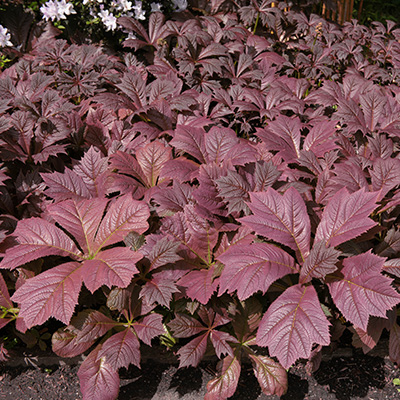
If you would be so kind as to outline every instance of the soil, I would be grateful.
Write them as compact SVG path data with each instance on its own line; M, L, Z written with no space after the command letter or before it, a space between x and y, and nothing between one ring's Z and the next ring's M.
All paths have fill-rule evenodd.
M289 370L289 391L280 399L285 400L321 399L325 400L391 400L400 399L400 394L392 380L400 377L400 370L385 356L379 354L379 350L366 355L358 350L338 349L332 354L324 357L318 370L310 376L306 371L305 364L299 363ZM14 354L13 360L0 366L0 400L76 400L81 399L77 374L82 358L70 360L68 365L63 360L45 353L34 355L20 351L20 356ZM214 377L216 369L216 361L202 362L198 368L187 368L179 370L176 363L171 364L169 358L162 353L153 352L150 356L145 356L140 370L133 366L126 370L120 370L121 384L118 400L200 400L204 398L207 382ZM231 400L277 400L278 396L267 396L261 393L250 364L243 364L238 388Z

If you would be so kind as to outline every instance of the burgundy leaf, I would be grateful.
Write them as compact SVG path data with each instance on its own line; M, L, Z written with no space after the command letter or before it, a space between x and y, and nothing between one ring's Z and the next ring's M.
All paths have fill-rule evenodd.
M222 161L229 156L230 150L238 143L238 139L236 133L232 129L214 126L206 133L205 138L205 147L207 154L209 162L214 162L218 163Z
M143 319L138 322L135 322L133 325L135 331L140 340L141 340L147 345L151 346L151 340L155 337L161 335L165 333L164 327L162 323L162 316L159 314L153 313L143 318Z
M95 235L98 227L103 216L104 211L108 201L107 199L99 198L93 198L95 199L78 201L68 200L53 204L47 207L47 210L52 217L75 238L84 252L88 252L90 253L93 248Z
M346 188L343 188L333 196L329 201L323 212L320 224L318 226L315 239L315 242L324 241L327 246L334 247L358 236L374 226L376 223L367 217L376 207L377 193L365 193L363 189L353 193L349 194Z
M261 192L266 191L268 187L272 186L279 177L280 177L281 173L272 162L259 161L255 163L255 168L253 177L254 183L253 192Z
M397 230L393 228L389 229L383 241L384 242L379 243L377 247L375 252L379 255L383 257L396 257L400 249L400 230Z
M19 244L7 250L5 256L0 264L0 268L4 268L13 269L28 262L50 255L69 256L73 257L80 254L80 252L73 241L60 229L42 218L30 218L19 222L16 229L13 234L17 237L17 241Z
M383 267L383 271L384 271L395 276L400 278L400 258L396 258L396 259L385 260Z
M237 339L236 339L226 332L216 330L212 330L210 334L211 343L213 344L216 354L219 359L222 355L226 355L228 354L233 356L234 355L232 347L227 343L228 341L233 343L237 343Z
M194 206L190 204L185 206L184 211L185 220L188 231L192 238L191 240L191 244L198 249L199 255L209 262L211 262L211 256L213 249L217 242L218 238L218 234L217 230L208 223L205 219L198 215Z
M219 293L222 294L227 290L230 294L236 290L240 300L244 300L256 292L261 290L264 294L273 282L288 274L297 272L295 261L288 253L277 247L267 243L255 243L251 245L245 244L238 244L229 247L227 251L217 259L225 265L221 276Z
M316 157L322 157L326 153L337 148L338 146L334 141L334 135L336 131L336 121L323 120L315 123L307 135L304 141L303 149L307 151L312 151Z
M48 187L44 192L50 197L51 197L57 201L60 201L68 199L74 199L78 200L84 198L91 198L92 196L82 177L77 174L73 171L67 168L66 167L64 173L55 172L49 173L42 173L41 175L45 183Z
M177 282L177 285L185 287L187 296L194 300L198 300L202 304L206 304L216 290L218 286L218 281L213 279L214 272L214 268L211 267L210 269L206 269L191 271Z
M6 283L1 273L0 274L0 307L4 307L7 309L14 307L11 301Z
M188 184L181 183L181 184L175 181L172 187L163 188L153 193L152 197L159 205L157 208L157 213L161 216L171 215L171 214L179 211L183 211L185 205L189 203L192 197L191 195L192 189Z
M173 280L169 280L164 277L162 273L160 274L155 273L150 281L146 282L142 289L140 293L140 298L144 298L148 304L152 304L156 302L162 306L169 307L171 299L174 292L179 292L178 288Z
M184 314L178 314L175 319L168 323L169 328L173 331L175 337L180 338L184 338L192 336L201 332L206 329L199 321L192 317L188 315Z
M348 161L335 165L334 174L335 172L336 176L332 178L332 190L337 191L344 187L348 189L349 192L355 192L361 189L368 190L368 184L364 173L359 163Z
M174 136L170 144L171 145L180 150L182 150L194 157L199 161L206 164L207 158L207 153L205 145L205 133L203 129L199 128L186 126L182 125L178 125L174 134Z
M81 177L87 188L93 197L101 197L107 194L106 191L105 181L104 177L108 167L108 158L101 155L100 151L96 151L92 145L89 150L85 154L78 164L74 167L73 171Z
M249 209L245 202L247 201L249 196L248 193L250 190L250 186L243 177L236 172L230 170L227 172L227 176L220 178L215 181L218 187L220 197L224 199L228 206L228 213L244 211L246 215L249 214Z
M254 369L254 373L259 383L263 393L267 395L274 395L281 396L285 394L287 390L288 386L288 379L286 370L278 363L272 359L266 356L257 355L253 354L248 354L253 363Z
M160 174L160 179L170 178L175 180L180 183L192 180L197 173L199 166L197 163L192 160L181 157L169 161L164 164Z
M129 285L134 274L138 272L135 264L144 256L138 252L134 252L128 248L120 247L117 247L99 252L93 259L83 261L82 275L85 285L92 293L103 285L110 287L115 286L122 288L124 288Z
M236 356L229 355L218 363L217 368L219 376L214 378L207 383L207 393L204 398L206 400L225 400L232 396L235 392L238 384L241 371L241 366L239 361Z
M74 357L81 354L90 348L94 344L95 340L84 342L77 343L75 340L78 334L66 329L61 328L52 335L52 351L56 354L61 357Z
M371 317L368 323L368 327L367 331L355 326L354 328L355 332L353 336L352 343L354 347L358 348L362 348L364 354L367 354L370 350L374 348L378 342L381 336L382 332L385 327L385 323L383 323L388 321L381 318L375 317Z
M143 202L133 200L128 194L119 198L114 202L112 203L100 225L96 237L96 243L100 249L123 240L123 239L131 230L141 234L147 230L148 226L147 220L149 216L149 207Z
M174 263L183 258L177 254L180 244L180 242L174 241L166 237L162 237L153 245L149 253L146 255L150 262L150 270L153 270L162 266L169 263Z
M390 309L400 302L400 294L396 292L391 285L392 279L382 275L381 272L385 259L375 255L370 250L369 252L344 259L342 273L343 279L329 284L329 290L336 305L342 313L344 317L357 326L366 331L370 315L386 318L386 311Z
M200 166L198 180L200 184L198 188L193 191L193 197L197 200L198 204L205 208L207 212L219 215L226 215L227 211L222 199L219 194L217 183L217 179L227 175L227 169L224 163L222 166L213 163L208 164L203 164Z
M136 157L139 164L144 174L145 179L148 186L151 187L155 186L161 170L165 163L171 159L171 148L165 146L161 143L157 141L153 141L145 146L138 149L136 153Z
M82 283L81 264L74 262L70 262L58 266L44 272L30 279L16 291L12 297L12 300L21 304L19 315L24 321L27 327L30 328L35 325L41 325L51 316L61 321L66 324L68 324L72 316L77 303Z
M301 269L300 274L300 282L303 283L309 282L313 278L323 279L326 275L332 273L337 269L336 265L338 258L342 253L332 247L326 247L325 243L322 240L321 242L315 243L304 263Z
M244 217L240 219L243 224L255 230L257 234L264 236L272 240L282 243L299 252L300 256L303 261L307 256L309 251L310 239L310 221L304 201L296 189L290 187L282 196L272 188L268 188L266 192L250 193L251 203L248 204L254 215Z
M327 346L330 342L329 331L329 323L320 305L317 294L313 286L308 286L304 287L299 284L290 287L271 304L262 319L257 332L257 344L261 346L268 346L270 355L277 357L281 365L286 369L290 367L298 358L310 358L312 346L315 343Z
M99 358L99 353L101 349L101 346L99 346L91 352L81 365L78 371L78 375L80 382L80 386L83 397L86 400L114 400L118 397L119 386L120 382L118 372L107 363L104 356Z
M360 105L362 110L364 114L366 126L372 133L381 119L381 115L384 113L384 109L387 103L386 97L377 87L372 90L366 91L360 98Z
M197 367L205 353L207 346L207 342L208 334L204 334L197 337L192 340L187 344L180 348L177 353L180 362L179 367L180 368L187 366Z
M288 116L279 115L277 119L274 121L269 122L267 128L257 129L257 136L260 137L267 146L268 150L277 150L283 159L288 162L292 160L297 159L300 155L300 145L301 133L300 131L302 127L300 120L287 117Z
M113 370L117 370L122 367L128 368L131 363L140 368L140 344L137 337L131 328L126 329L113 335L103 343L97 356L97 360L104 359L104 362L108 364Z
M400 176L399 172L400 168L400 159L389 158L385 159L380 158L376 158L373 163L373 169L371 172L370 170L372 187L374 191L381 191L380 198L383 198L386 194L388 192L400 184Z
M390 331L389 344L389 356L392 361L398 363L400 363L400 326L396 323L391 327Z
M92 311L87 317L84 322L81 330L77 332L76 343L83 343L93 341L102 336L114 327L118 325L118 323L104 315L104 314L98 311Z

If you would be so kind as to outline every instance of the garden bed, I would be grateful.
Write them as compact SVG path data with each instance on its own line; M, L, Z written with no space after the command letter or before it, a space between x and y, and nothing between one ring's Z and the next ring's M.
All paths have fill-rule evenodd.
M387 343L383 341L378 347L365 356L361 351L342 346L331 354L325 353L319 369L313 375L308 374L304 363L298 363L288 371L289 388L282 400L320 399L329 400L372 399L376 400L395 399L399 395L393 380L400 377L400 370L385 356ZM199 368L190 367L178 370L178 362L172 353L160 348L154 349L147 346L143 352L143 361L141 369L131 366L128 370L124 369L120 371L121 381L118 400L145 400L149 399L178 400L202 400L206 392L206 385L216 372L216 360L210 358L200 364ZM79 387L78 370L83 358L79 356L72 359L61 358L39 350L28 352L21 348L14 351L13 359L0 367L0 391L6 400L19 399L52 400L63 394L63 400L76 400L82 398ZM244 363L237 391L231 400L255 400L278 399L278 396L267 396L261 393L250 364Z

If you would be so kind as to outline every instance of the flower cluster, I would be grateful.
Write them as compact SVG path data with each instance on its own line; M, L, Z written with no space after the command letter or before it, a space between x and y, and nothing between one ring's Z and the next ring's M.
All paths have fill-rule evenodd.
M73 3L67 3L67 0L49 0L39 9L43 15L43 17L46 21L50 20L54 21L58 21L62 19L66 19L66 16L72 14L77 14L73 7Z
M7 29L1 25L0 26L0 47L12 46L13 45L11 41L10 42L11 37L10 32L9 34Z
M146 20L146 11L141 0L83 0L82 5L88 7L89 13L94 20L99 20L103 24L107 31L115 31L117 28L117 18L121 16L130 16L140 20ZM67 0L48 0L40 9L45 20L58 21L62 19L66 19L66 15L76 14L72 3ZM188 5L187 0L171 0L172 9L179 12L186 9ZM163 12L163 5L157 2L150 2L150 12Z

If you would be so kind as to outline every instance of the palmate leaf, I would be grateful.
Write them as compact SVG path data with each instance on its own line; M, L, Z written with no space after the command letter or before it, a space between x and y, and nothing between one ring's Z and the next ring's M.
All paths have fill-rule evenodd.
M343 279L328 284L331 295L335 303L345 318L365 331L367 330L368 322L370 315L386 318L386 311L390 309L400 302L400 295L391 285L392 279L386 277L381 274L385 259L375 255L370 250L369 252L344 259L342 271Z
M229 319L201 306L198 312L200 317L205 325L201 323L194 318L185 314L178 314L175 319L168 323L169 328L173 331L175 337L182 338L192 336L199 333L201 334L192 340L178 351L180 362L180 367L192 365L197 366L204 355L207 347L208 337L211 337L211 341L215 349L218 356L228 353L233 353L226 341L237 342L235 338L221 331L215 330L216 327L229 323Z
M244 217L239 219L240 222L254 230L258 234L288 246L299 253L302 260L306 258L309 252L311 227L310 229L310 221L304 201L296 189L290 187L282 196L272 188L268 188L266 192L256 192L250 193L250 197L251 201L248 205L254 215Z
M318 226L315 239L315 242L324 241L327 246L334 247L358 236L374 226L375 222L371 220L368 216L376 207L377 193L366 193L363 188L356 192L349 194L346 188L343 188L333 196L329 201L323 212L320 224Z
M239 141L236 134L232 129L214 126L205 135L205 148L207 153L207 157L209 162L214 162L218 163L229 157L229 153L232 149Z
M231 293L236 290L240 300L244 300L256 292L261 290L264 294L273 282L288 274L297 272L295 261L287 252L277 247L267 243L253 243L252 245L244 244L232 245L225 253L218 257L218 260L224 264L225 266L220 279L220 284L219 295L227 291Z
M338 147L338 146L334 141L333 137L336 131L336 126L337 122L335 121L324 120L315 123L306 136L303 146L303 150L310 151L314 153L316 157L322 157L325 153Z
M267 395L276 395L281 396L285 394L287 390L288 386L288 379L286 370L278 363L272 359L266 356L257 355L253 354L248 354L253 363L253 367L254 373L259 383L263 393Z
M400 278L400 258L396 258L396 259L385 260L383 267L383 271L384 271L395 276Z
M104 357L99 357L99 353L101 349L101 345L99 345L89 354L80 367L78 371L78 375L80 382L80 386L83 397L84 400L113 400L117 398L118 394L120 381L118 372L107 363Z
M228 213L244 211L246 215L249 214L249 209L245 202L248 200L248 193L250 190L250 185L246 181L241 175L234 171L228 170L227 176L220 178L215 181L218 187L220 197L222 197L227 204L228 209Z
M260 346L268 346L269 352L271 356L276 356L283 368L288 369L298 358L310 358L312 346L315 343L323 345L329 345L330 341L329 328L329 323L319 303L317 294L313 286L303 286L298 284L290 287L272 303L263 317L260 323L257 334L257 344Z
M63 264L52 268L30 279L16 291L14 299L20 303L20 316L26 319L25 323L29 327L42 323L52 316L68 324L76 305L82 282L93 292L103 285L125 287L129 285L134 274L138 272L135 264L142 258L142 254L123 247L102 250L103 247L120 241L132 230L142 233L147 229L148 207L145 203L136 201L129 196L123 196L112 203L108 211L100 223L105 206L104 200L95 199L92 204L87 200L77 202L70 200L53 205L48 208L49 215L75 235L76 240L85 251L85 255L80 252L72 239L59 228L44 219L34 218L22 220L15 232L19 244L7 251L1 266L12 269L20 265L38 258L50 255L69 256L80 261ZM94 215L93 206L97 206L101 216Z
M184 314L177 314L175 318L168 324L169 328L173 331L175 337L180 338L184 338L192 336L203 331L205 328L199 321L192 317L188 315Z
M84 282L86 286L92 293L103 285L110 287L115 286L122 288L124 288L129 285L134 274L138 272L135 264L142 258L142 254L138 252L133 252L128 248L118 247L102 251L96 254L94 259L83 261L83 266L82 273Z
M241 371L241 367L240 362L236 356L228 355L222 360L218 362L217 368L219 376L214 378L207 383L207 393L204 398L206 400L225 400L230 397L235 393L238 383Z
M69 232L77 241L84 252L90 253L94 246L94 241L96 232L103 216L104 210L109 200L102 198L95 198L90 200L84 200L78 201L68 200L47 206L47 210L55 220L59 224Z
M30 279L16 291L12 297L13 301L20 303L20 309L19 316L23 318L28 329L35 325L42 325L51 315L64 323L68 324L72 316L77 303L82 283L81 264L77 262L70 262L58 266L44 272Z

